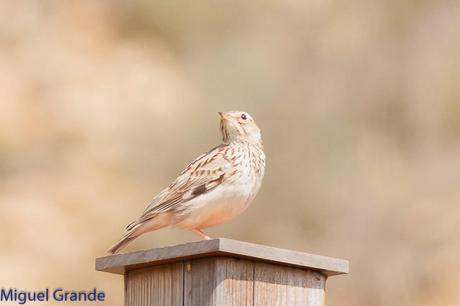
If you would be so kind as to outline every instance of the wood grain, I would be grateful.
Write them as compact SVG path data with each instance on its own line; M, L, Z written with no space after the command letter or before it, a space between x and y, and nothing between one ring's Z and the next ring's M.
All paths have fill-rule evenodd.
M280 306L324 306L324 296L326 276L316 271L304 270L298 268L288 267L282 267L277 265L262 263L255 263L254 278L254 305L267 306L275 305Z
M140 306L155 305L170 306L183 305L183 287L184 265L183 263L172 263L174 264L169 264L142 269L132 270L126 275L125 282L125 305Z
M185 291L184 300L184 306L193 306L198 305L209 306L213 305L236 306L242 305L253 306L253 282L254 265L251 261L232 258L215 257L217 258L199 259L190 261L185 264L185 278L184 287Z
M348 261L339 259L289 250L243 242L222 238L193 242L169 247L159 248L125 254L112 255L96 259L96 270L122 274L127 271L157 265L212 256L227 256L246 259L260 262L275 263L287 266L291 266L320 271L327 276L348 273Z

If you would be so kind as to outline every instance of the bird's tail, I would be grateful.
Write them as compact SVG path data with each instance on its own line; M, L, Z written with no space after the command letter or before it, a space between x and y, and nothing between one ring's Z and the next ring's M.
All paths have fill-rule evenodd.
M168 225L170 221L170 214L163 214L161 215L156 215L150 219L144 220L140 220L133 222L127 226L126 230L126 234L116 243L112 246L110 248L107 252L114 254L116 253L125 247L132 241L144 233L147 232L159 229Z
M114 254L121 250L122 249L133 240L137 238L138 237L134 237L127 235L126 235L116 243L110 247L111 248L106 251L112 254Z
M114 254L116 253L128 245L131 241L135 239L140 235L142 234L141 229L143 223L139 223L138 221L134 221L126 227L126 232L124 236L117 242L108 249L107 252Z

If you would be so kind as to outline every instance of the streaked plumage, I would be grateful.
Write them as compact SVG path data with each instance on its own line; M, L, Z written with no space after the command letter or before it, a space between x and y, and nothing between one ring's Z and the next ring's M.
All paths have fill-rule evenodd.
M265 162L260 130L250 115L244 112L233 111L221 113L221 129L223 137L223 143L200 156L187 166L171 185L160 192L142 214L140 218L128 225L124 237L109 249L110 253L115 253L141 234L167 226L175 226L191 230L198 234L205 239L210 239L200 230L220 224L235 217L244 211L257 194L264 176Z

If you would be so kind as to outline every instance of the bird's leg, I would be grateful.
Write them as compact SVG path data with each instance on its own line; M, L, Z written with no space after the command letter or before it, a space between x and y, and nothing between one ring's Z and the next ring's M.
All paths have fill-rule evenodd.
M191 229L191 230L202 238L206 240L210 240L211 238L204 233L204 232L199 229Z

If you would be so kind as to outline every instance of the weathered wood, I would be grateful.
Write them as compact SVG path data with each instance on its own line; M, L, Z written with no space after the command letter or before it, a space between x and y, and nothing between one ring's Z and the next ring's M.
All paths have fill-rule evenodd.
M324 295L326 276L319 272L290 267L282 267L277 265L262 263L255 263L254 284L254 305L259 305L300 306L320 306L324 305Z
M325 297L325 283L328 276L348 272L348 262L344 260L230 240L221 238L207 241L195 242L176 246L97 258L96 263L97 270L125 274L125 306L165 305L200 306L315 306L323 306Z
M208 258L193 260L186 263L185 278L185 297L184 306L200 305L207 306L216 305L253 306L254 266L252 261L230 258L214 257L216 258Z
M174 264L169 264L142 269L132 270L127 273L125 289L125 305L161 305L168 306L183 305L183 282L184 272L183 263L172 263Z
M96 259L96 270L122 274L127 271L150 266L212 256L228 255L234 257L284 265L311 269L321 271L328 276L332 275L348 273L348 261L344 260L317 255L249 243L222 238L199 241L175 246L153 249L125 254L112 255Z

